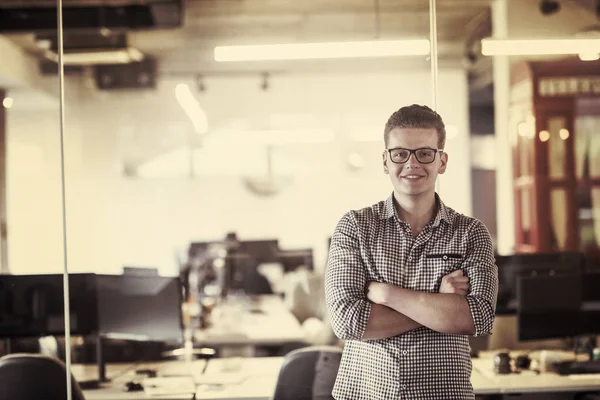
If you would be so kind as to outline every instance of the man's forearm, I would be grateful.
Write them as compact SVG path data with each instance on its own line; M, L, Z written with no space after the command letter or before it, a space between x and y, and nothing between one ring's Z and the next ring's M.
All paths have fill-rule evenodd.
M422 325L439 332L451 334L475 334L475 329L469 305L465 297L458 294L432 293L419 292L389 285L389 291L385 301L381 304L390 308Z
M386 306L378 304L371 304L371 311L369 317L368 324L362 339L365 340L371 340L389 338L422 326L422 325L410 318Z

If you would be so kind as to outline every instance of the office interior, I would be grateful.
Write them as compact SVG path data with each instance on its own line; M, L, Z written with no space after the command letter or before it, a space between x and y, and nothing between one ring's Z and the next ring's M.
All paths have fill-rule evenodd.
M437 191L447 206L484 221L495 243L500 284L493 335L471 339L474 390L478 399L600 399L600 200L596 169L600 161L600 3L596 0L335 0L300 3L257 0L62 1L62 29L57 30L57 4L51 1L0 2L0 302L0 368L16 354L42 354L63 362L76 386L68 396L89 399L267 399L300 398L315 378L315 355L329 354L334 373L344 344L332 332L324 299L323 281L331 235L339 218L348 210L366 207L388 197L393 189L381 168L383 126L390 114L405 104L427 104L439 112L447 125L448 170L439 177ZM354 42L381 42L414 39L395 45L393 54L339 55L334 48L311 56L306 48L277 49L274 56L256 48L235 55L236 46ZM64 285L68 285L70 318L65 318ZM290 380L288 367L295 360L303 363ZM323 393L331 394L331 372ZM0 381L0 388L20 386Z

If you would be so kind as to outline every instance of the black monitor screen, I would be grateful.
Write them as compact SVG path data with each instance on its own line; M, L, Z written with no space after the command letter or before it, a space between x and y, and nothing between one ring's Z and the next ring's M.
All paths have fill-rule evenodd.
M64 308L63 297L63 274L49 274L47 275L0 275L0 337L39 337L49 335L61 336L65 334ZM69 274L70 320L71 334L84 335L95 333L97 326L97 315L95 278L94 274Z
M311 270L313 269L313 253L312 249L305 249L301 250L292 250L280 251L278 255L278 260L282 265L285 272L294 271L297 267L303 266Z
M99 333L106 337L134 340L155 341L171 343L181 343L183 338L181 307L182 298L179 278L154 276L116 275L97 275L99 324Z
M582 292L583 325L581 334L600 335L600 271L588 272L583 275Z
M584 267L586 271L593 272L600 272L600 254L595 253L597 252L591 252L589 251L584 253Z
M278 244L278 240L258 240L254 241L244 241L240 242L238 252L247 254L255 260L258 264L267 263L273 263L277 262Z
M582 302L582 276L578 274L542 276L518 278L518 289L519 307L517 320L518 326L518 339L523 340L533 340L572 337L581 334L583 329L581 308Z
M581 253L573 252L562 252L560 253L546 253L524 254L505 256L496 256L496 263L498 267L499 286L497 303L496 314L501 315L510 314L515 315L518 307L517 282L519 277L549 276L566 274L581 271L583 257Z
M595 272L588 272L583 274L582 293L583 301L587 303L591 303L590 306L593 304L600 304L600 270Z
M246 254L240 253L229 255L225 259L225 268L226 272L225 285L225 292L229 294L241 291L249 295L272 294L273 292L269 282L266 277L260 274L258 270L258 264L253 258Z

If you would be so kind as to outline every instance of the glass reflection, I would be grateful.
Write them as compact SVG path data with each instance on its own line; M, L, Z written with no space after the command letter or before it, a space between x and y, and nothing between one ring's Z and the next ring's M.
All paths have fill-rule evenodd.
M258 273L251 277L270 287L277 310L291 310L301 331L314 343L334 343L319 290L333 225L342 211L374 202L389 191L380 166L382 120L403 103L431 103L429 62L424 57L301 61L256 61L234 64L215 61L214 46L231 45L354 41L428 36L426 2L413 2L410 7L383 1L369 5L334 1L320 6L204 1L182 3L166 1L156 5L102 5L99 19L77 18L78 14L68 6L69 23L90 32L66 30L64 42L70 53L68 71L79 74L67 79L67 178L69 259L70 273L166 275L181 277L185 341L156 345L129 337L110 338L104 355L109 362L107 374L117 386L146 378L144 369L124 366L186 354L187 360L212 356L215 347L219 356L281 355L284 350L267 346L217 349L214 332L221 328L221 337L234 342L247 333L236 330L245 319L257 322L265 307L245 285L251 279L239 272L247 260L229 249L228 233L235 232L240 242L278 239L278 259L252 266ZM489 2L454 5L439 1L453 11L439 15L440 84L439 107L456 132L448 143L453 165L438 188L459 211L496 222L486 205L471 208L482 192L493 194L490 177L478 183L472 178L469 123L469 101L483 101L492 108L491 83L483 84L486 100L467 98L467 88L479 92L485 76L491 76L491 60L480 57L479 39L491 33ZM31 160L20 177L38 177L37 184L22 183L13 192L19 203L9 208L14 222L8 256L14 258L15 270L57 272L62 262L59 218L56 188L49 188L49 164L58 159L43 113L21 119L35 137L45 150L20 149L14 158ZM536 189L539 143L532 107L526 107L514 124L518 145L514 161L517 173L502 187L519 210L511 215L520 227L510 232L510 241L522 235L514 251L545 251L537 237L538 232L552 236L544 246L569 249L569 193L559 188L547 193L543 200L547 215L539 215L540 200ZM583 248L598 248L600 189L594 188L595 147L588 117L578 115L573 132L564 133L572 124L548 127L548 178L569 178L567 140L574 141L578 184L576 224ZM545 25L536 6L510 1L511 33L534 36L555 33L563 24ZM96 379L94 337L77 337L73 351L78 377ZM277 322L252 332L296 333ZM242 369L240 360L234 357L222 369L233 373ZM206 243L211 250L203 255L194 251L194 243ZM493 177L506 162L502 159L495 167L482 169ZM284 252L302 252L294 261L284 262ZM31 237L39 239L40 253L31 252ZM593 13L586 9L580 20L591 24ZM232 282L240 286L229 293L224 287ZM492 139L493 128L481 133ZM478 157L492 159L493 151ZM562 82L558 92L570 90ZM509 206L498 201L499 210Z

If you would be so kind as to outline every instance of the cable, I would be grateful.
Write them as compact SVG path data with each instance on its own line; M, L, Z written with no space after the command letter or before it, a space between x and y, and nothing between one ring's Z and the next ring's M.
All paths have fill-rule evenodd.
M107 378L109 381L113 381L125 375L129 372L137 367L145 361L143 361L139 360L128 366L119 371L112 376Z

